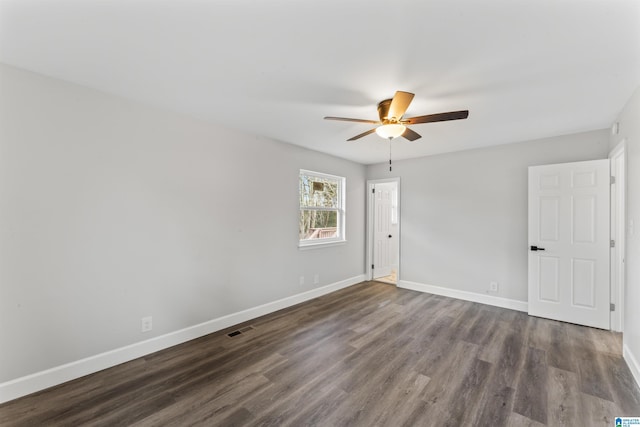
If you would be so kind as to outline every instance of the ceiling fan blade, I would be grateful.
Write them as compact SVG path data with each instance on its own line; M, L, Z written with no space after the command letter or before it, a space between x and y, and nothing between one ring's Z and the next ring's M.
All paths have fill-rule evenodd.
M401 136L408 140L413 142L414 141L422 137L420 135L414 131L407 127L403 134Z
M397 91L392 100L388 112L387 117L390 121L394 118L396 120L400 120L406 111L414 96L414 94L409 92Z
M347 140L348 141L353 141L361 138L375 132L376 129L375 128L355 136Z
M457 111L427 115L408 118L402 120L402 124L415 124L437 122L453 120L466 119L469 114L469 110L460 110L462 111Z
M332 117L328 116L323 118L326 120L346 121L351 122L365 123L372 124L379 124L380 122L375 120L357 119L350 118L336 117Z

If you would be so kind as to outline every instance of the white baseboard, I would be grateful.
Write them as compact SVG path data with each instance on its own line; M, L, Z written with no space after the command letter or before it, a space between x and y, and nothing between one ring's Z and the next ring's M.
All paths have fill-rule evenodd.
M494 296L459 290L437 286L402 280L399 280L397 286L402 288L449 297L469 301L495 306L519 311L528 312L528 302L510 299Z
M364 281L366 276L363 274L308 291L225 316L147 340L112 350L6 382L0 384L0 404L5 402L114 366L185 342L282 309L301 303Z
M639 388L640 386L640 364L631 352L627 345L623 345L623 357L627 364Z

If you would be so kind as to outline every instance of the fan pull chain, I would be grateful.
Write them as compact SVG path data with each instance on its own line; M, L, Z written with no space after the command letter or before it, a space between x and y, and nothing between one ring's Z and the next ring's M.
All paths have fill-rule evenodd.
M392 170L391 147L392 149L391 145L392 146L391 142L393 138L390 137L389 139L390 143L389 148L389 171L391 172Z

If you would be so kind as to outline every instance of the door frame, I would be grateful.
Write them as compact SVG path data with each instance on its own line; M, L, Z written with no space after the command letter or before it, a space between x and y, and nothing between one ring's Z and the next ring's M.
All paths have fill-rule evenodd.
M396 274L396 285L400 281L401 259L401 201L400 180L399 176L394 178L387 178L383 179L367 180L366 191L367 195L366 200L367 205L366 234L366 280L373 280L373 270L371 267L373 263L374 231L375 220L374 215L375 211L374 206L375 200L372 192L375 184L392 183L396 183L398 230L398 247L397 251L398 268Z
M622 139L609 153L611 175L615 177L615 191L610 191L610 239L615 241L615 250L611 250L610 259L610 279L611 303L615 304L616 310L611 312L611 331L624 332L625 278L626 239L625 241L626 228L626 173L627 169L626 148L626 139ZM616 163L620 157L622 161L619 169Z

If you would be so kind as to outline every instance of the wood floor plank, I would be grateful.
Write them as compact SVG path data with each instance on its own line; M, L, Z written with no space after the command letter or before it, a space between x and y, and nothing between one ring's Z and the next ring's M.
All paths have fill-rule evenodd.
M548 416L547 411L547 406L548 402L547 395L548 391L547 382L547 370L546 353L542 350L532 347L528 347L524 365L520 374L515 398L514 402L513 411L535 421L546 424Z
M594 328L588 328L588 332L590 333L592 342L596 351L603 353L608 353L613 355L622 357L622 334L617 332L608 331Z
M253 364L230 371L228 379L221 376L216 382L198 387L191 387L178 395L175 403L156 412L142 421L141 425L147 425L170 424L178 426L191 424L197 421L206 420L212 416L219 417L234 411L234 406L242 401L263 390L272 384L262 373L270 367L283 363L284 358L278 354L274 353Z
M464 340L481 346L487 343L493 336L492 332L496 329L499 316L493 312L481 309L478 314L473 320L473 322L467 330Z
M244 378L233 385L225 387L225 393L211 393L206 389L201 389L196 392L183 396L174 403L159 410L150 415L135 422L129 419L126 424L138 427L155 426L175 426L194 425L200 423L211 423L216 420L228 418L236 419L242 415L250 414L248 410L240 405L243 400L272 385L265 377L255 374ZM114 422L106 425L123 425ZM241 409L240 413L235 413Z
M516 383L527 353L527 344L526 335L521 331L511 329L506 332L502 345L499 358L496 364L499 382L499 386L504 386L516 389Z
M486 383L481 390L480 410L475 421L477 425L488 426L497 426L506 425L513 408L513 403L515 396L515 387L506 386L500 365L496 363L490 363L490 371L488 379ZM503 345L499 344L496 348L501 349ZM484 349L480 353L481 356L485 353Z
M511 330L518 331L526 333L527 338L529 334L529 320L531 317L526 313L518 311L509 310L508 312L503 312L502 320L506 321Z
M255 418L246 408L240 407L234 411L225 418L220 421L219 425L227 427L242 427L247 425ZM206 422L211 420L203 420Z
M402 356L405 348L410 345L412 338L401 336L396 338L391 342L381 342L377 345L377 349L368 354L359 354L358 363L347 360L350 365L350 370L339 383L338 387L348 392L352 392L355 390L364 388L367 383L371 383L372 379L384 376L392 365L395 359ZM374 371L370 370L372 360L385 360L385 364L381 365Z
M169 426L200 425L357 426L476 425L480 426L611 425L615 415L640 415L640 393L621 355L621 335L544 319L532 318L525 313L403 289L376 282L365 282L61 385L0 405L0 426ZM225 334L250 324L253 328L231 339Z
M513 411L510 415L506 425L509 427L542 427L546 425L522 415L514 412Z
M547 319L531 316L528 319L528 329L530 330L529 337L529 346L547 351L549 349L552 336L551 330L553 321Z
M412 342L408 342L401 347L391 349L389 357L384 358L388 361L375 372L355 373L355 377L361 376L358 386L350 388L350 395L346 398L351 408L358 408L346 417L339 417L335 420L329 419L330 423L334 421L338 424L357 425L368 425L381 424L391 414L395 415L387 421L398 420L398 410L401 402L410 405L419 400L425 387L430 382L429 378L414 371L416 354L410 350Z
M628 367L624 361L620 356L611 355L607 353L603 355L604 364L609 382L612 386L611 388L613 399L621 411L619 415L629 417L640 415L640 390L637 384L633 381L633 377Z
M577 365L580 378L581 389L583 392L609 401L613 401L613 397L603 365L602 354L595 351L585 351L573 358Z
M340 389L334 387L329 389L327 393L320 398L314 400L314 402L302 409L298 409L291 419L285 421L283 425L294 427L303 426L329 425L328 421L332 415L337 414L344 413L349 404L347 397L347 393Z
M550 337L549 346L547 350L547 361L548 365L565 371L578 372L574 359L573 347L569 343L565 328L563 326L560 322L555 322L550 329Z
M505 338L510 329L503 320L497 320L485 338L485 342L481 346L480 353L478 357L483 360L493 364L497 364L503 354L502 350Z
M259 410L248 408L255 416L255 420L249 425L258 426L281 426L287 424L301 412L309 411L313 408L317 409L320 401L330 407L334 407L338 401L332 399L344 394L344 392L338 389L331 384L321 378L317 377L315 381L310 382L295 392L287 391L283 388L280 388L280 398L275 398L271 400L270 404L261 407Z
M580 409L582 412L585 425L592 427L610 427L615 425L614 420L621 412L618 406L613 402L596 397L586 393L581 393L580 405Z
M481 409L479 406L483 394L478 392L484 389L488 380L491 367L489 363L476 358L464 375L464 379L459 383L454 393L455 397L450 404L444 417L447 423L454 425L473 425L478 417L478 413Z
M585 425L580 408L580 391L578 375L572 372L559 369L553 367L549 367L547 380L548 396L547 406L549 415L548 418L549 424L555 426L566 426Z
M421 398L421 399L429 404L422 414L415 414L411 417L420 425L428 425L424 423L445 423L451 416L448 409L455 406L462 384L467 380L468 376L479 377L484 381L486 374L486 369L484 365L478 365L478 362L487 363L476 358L478 351L477 345L457 340L449 350L449 356L443 359L438 365L438 369L434 370ZM478 375L473 371L477 369L483 370ZM464 417L464 414L455 414L456 418Z
M507 425L508 420L512 411L513 401L515 393L515 389L504 386L497 389L493 388L493 384L489 383L483 391L480 406L481 409L474 424L481 426L502 426Z
M414 371L404 372L403 378L399 380L395 386L390 386L383 395L375 409L366 412L362 420L364 425L389 426L395 426L402 425L410 413L410 410L422 402L420 397L431 379Z

